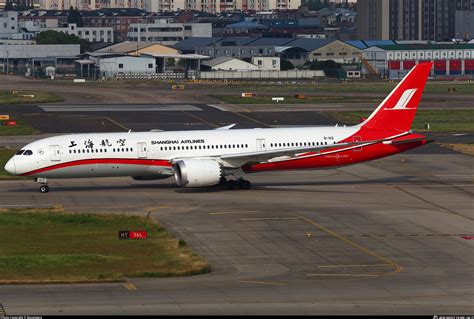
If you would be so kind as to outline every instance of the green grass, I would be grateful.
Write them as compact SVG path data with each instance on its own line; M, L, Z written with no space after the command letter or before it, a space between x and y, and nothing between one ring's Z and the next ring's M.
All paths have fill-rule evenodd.
M29 179L28 177L16 176L12 175L8 173L4 170L4 167L7 161L15 154L17 150L4 148L0 147L0 180L16 180Z
M239 89L243 92L256 92L258 93L267 91L290 92L296 94L304 92L341 93L389 93L399 82L377 81L349 81L345 83L320 83L316 82L313 84L304 83L294 84L289 83L275 84L264 84L256 82L251 84L228 83L224 87ZM425 93L447 93L455 95L458 94L474 94L474 83L458 82L437 82L429 81L425 88ZM221 84L209 84L205 85L199 84L195 84L189 88L197 89L201 86L204 88L224 86ZM451 92L454 87L456 92Z
M305 104L312 103L310 104L321 103L357 103L362 102L371 103L378 102L381 100L376 98L365 97L329 96L307 96L303 99L298 99L293 96L283 95L262 96L258 96L245 98L240 96L230 95L210 95L211 97L219 99L221 102L233 104L275 104L278 102L272 101L272 96L277 96L284 97L284 101L278 103L287 104Z
M64 99L58 95L52 93L40 91L19 91L20 93L13 95L12 91L0 91L0 105L11 104L49 103L54 102L60 102ZM26 97L22 95L34 95L34 97Z
M127 277L149 277L180 276L200 274L210 271L209 264L172 236L162 227L150 219L135 216L115 215L97 215L84 213L74 214L66 213L60 206L49 209L0 209L0 283L88 282L103 281L122 281ZM144 240L118 240L118 230L148 230L148 238Z
M474 156L474 142L470 142L472 143L460 143L456 144L452 143L442 143L441 145L443 146L468 155Z
M39 132L32 127L29 123L25 121L20 119L16 119L12 118L12 120L16 120L17 124L16 126L12 126L0 125L0 131L0 136L4 136L23 135L31 135L39 133ZM1 124L2 120L0 123Z
M434 110L418 111L414 120L412 127L412 129L420 131L422 130L426 130L425 123L430 123L430 131L449 132L474 132L474 110L468 109L451 109L447 110ZM327 111L326 114L338 120L342 124L350 124L350 125L359 123L361 117L368 117L371 113L371 111Z

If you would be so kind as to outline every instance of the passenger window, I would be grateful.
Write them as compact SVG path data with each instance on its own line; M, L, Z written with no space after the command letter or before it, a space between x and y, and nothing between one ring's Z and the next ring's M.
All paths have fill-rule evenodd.
M22 155L25 151L26 150L20 150L14 155Z
M26 150L23 154L24 155L31 155L34 153L30 150Z

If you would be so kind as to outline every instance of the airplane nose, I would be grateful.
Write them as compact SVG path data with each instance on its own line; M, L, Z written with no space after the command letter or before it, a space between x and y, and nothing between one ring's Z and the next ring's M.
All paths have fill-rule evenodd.
M16 174L16 166L13 158L11 158L6 164L4 168L5 170L6 171L11 174Z

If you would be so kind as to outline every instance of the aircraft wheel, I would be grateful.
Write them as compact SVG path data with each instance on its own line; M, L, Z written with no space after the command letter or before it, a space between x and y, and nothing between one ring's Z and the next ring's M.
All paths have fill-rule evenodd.
M49 192L49 186L45 185L41 185L43 186L40 186L40 191L41 193L45 193Z
M239 187L239 182L238 182L234 180L228 180L227 182L227 186L229 190L231 190L238 189Z
M249 190L251 187L251 183L247 180L241 180L240 183L240 188L244 190Z

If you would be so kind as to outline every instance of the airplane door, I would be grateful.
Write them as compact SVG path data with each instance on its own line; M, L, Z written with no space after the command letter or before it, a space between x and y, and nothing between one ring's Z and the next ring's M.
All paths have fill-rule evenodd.
M265 139L257 139L256 141L257 151L264 151L266 150Z
M147 146L146 142L138 142L137 145L138 154L138 158L147 158Z
M51 161L59 161L61 160L60 147L59 145L50 145L50 157Z
M354 136L353 138L353 142L361 142L362 140L360 136ZM356 147L352 150L357 151L361 151L362 149L361 145L360 147Z

